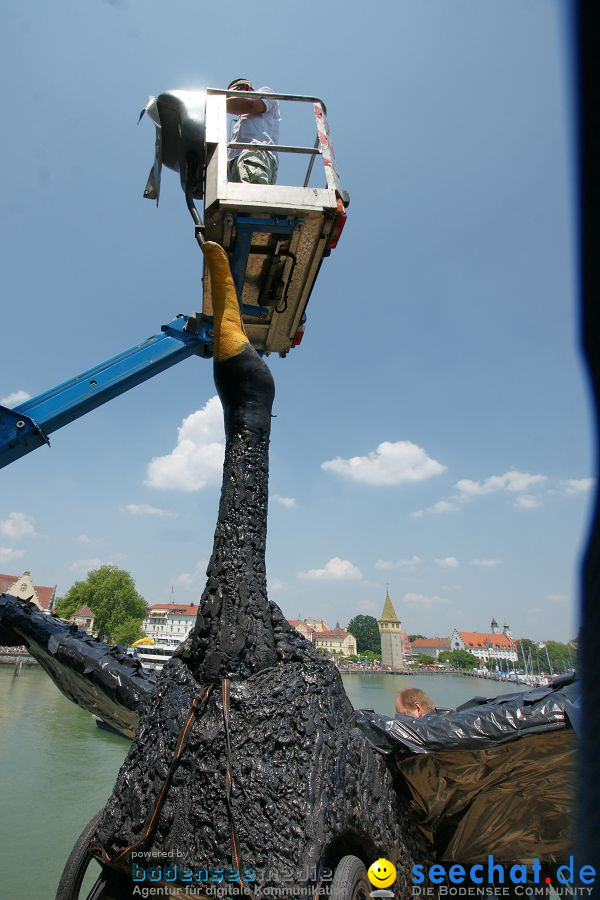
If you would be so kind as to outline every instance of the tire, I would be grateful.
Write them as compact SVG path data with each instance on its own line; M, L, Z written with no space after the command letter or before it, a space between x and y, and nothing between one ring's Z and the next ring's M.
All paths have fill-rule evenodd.
M94 857L90 851L90 841L101 818L104 811L102 808L84 828L76 842L65 864L57 890L55 900L78 900L82 882L88 868ZM94 896L94 890L91 895Z
M336 868L329 894L329 900L368 900L371 888L364 863L357 856L344 856Z

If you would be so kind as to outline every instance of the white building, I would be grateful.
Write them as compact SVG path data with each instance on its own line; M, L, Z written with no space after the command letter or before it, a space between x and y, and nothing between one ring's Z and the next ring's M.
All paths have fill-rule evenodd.
M94 634L94 614L92 611L87 605L83 605L73 613L69 620L86 632L91 635Z
M304 620L288 620L289 624L297 630L306 639L312 642L318 648L330 654L335 654L341 656L357 655L357 647L355 637L345 629L341 628L330 629L323 619L306 619Z
M322 649L329 653L344 656L357 655L357 646L355 637L345 629L339 628L318 632L314 632L312 637L314 645L319 649Z
M170 644L178 644L185 640L193 627L198 613L199 606L193 603L188 605L171 603L164 604L154 604L149 607L149 614L142 624L142 629L148 637Z
M455 629L450 639L452 651L461 650L469 652L476 657L481 665L487 665L491 662L498 665L504 660L516 663L518 659L516 647L512 640L509 627L506 623L501 634L494 618L491 624L491 633L486 633L459 631Z

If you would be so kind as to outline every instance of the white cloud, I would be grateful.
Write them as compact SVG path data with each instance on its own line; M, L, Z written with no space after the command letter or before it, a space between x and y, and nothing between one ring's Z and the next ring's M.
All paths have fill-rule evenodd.
M25 551L23 549L0 547L0 564L4 564L23 557Z
M92 544L101 545L105 545L107 542L104 538L92 537L85 533L78 534L77 541L80 543L87 546Z
M569 601L567 595L559 593L551 594L545 594L544 599L545 601L551 603L565 603Z
M529 494L525 494L518 497L515 503L515 507L521 509L530 509L537 508L543 505L542 501L536 497Z
M462 493L470 496L491 493L500 490L515 492L527 490L533 485L548 480L546 475L525 473L512 469L501 475L491 476L481 482L468 479L463 479L457 482L456 486Z
M419 565L422 561L418 555L410 556L412 557L396 560L388 560L378 559L375 564L375 568L379 570L383 570L387 571L399 569L410 568Z
M358 580L362 578L362 574L359 568L349 561L338 557L334 557L327 562L323 568L313 569L307 571L298 573L298 578L309 580Z
M585 493L592 490L595 486L596 481L595 478L589 477L590 478L574 479L567 479L562 481L561 484L566 494L578 494Z
M471 565L476 567L487 568L494 568L500 565L502 561L497 558L485 558L481 559L475 559L471 560Z
M176 576L175 583L184 590L197 591L203 588L206 577L206 571L208 564L208 560L204 559L199 559L194 568L191 572L183 572Z
M147 516L158 517L177 517L178 513L147 504L127 504L123 509L133 516L143 517Z
M0 398L0 404L10 408L20 405L31 398L30 394L22 390L18 390Z
M412 518L422 518L426 513L435 514L441 514L447 512L455 511L459 509L459 505L453 500L440 500L425 509L415 511L410 513Z
M444 568L457 568L460 564L458 560L455 556L449 556L445 558L436 558L434 561L437 566Z
M32 517L20 512L10 512L7 518L0 521L0 533L6 537L13 539L25 537L32 537L36 535L34 524L34 520Z
M292 508L296 506L296 502L295 498L287 497L276 494L272 495L273 500L285 508Z
M418 481L441 474L447 468L426 454L424 449L409 441L392 442L386 441L379 444L376 450L371 452L366 456L358 456L347 459L337 458L321 463L321 468L357 482L373 485L394 485Z
M282 592L286 590L287 586L285 582L278 578L273 576L274 577L268 577L268 593L277 593Z
M434 595L430 596L417 593L408 593L403 596L402 601L403 602L410 605L427 607L439 605L448 605L450 602L447 598Z
M179 490L186 492L191 492L199 490L210 484L219 483L221 479L224 454L224 438L222 406L216 394L206 402L205 406L185 418L178 430L177 446L167 455L153 458L148 465L145 484L157 488Z
M69 571L75 572L84 575L102 566L115 566L127 559L127 554L120 552L114 552L106 559L95 558L75 560L69 567Z
M366 599L358 602L357 605L357 609L361 612L367 614L375 613L379 612L379 606L375 601Z
M427 511L436 514L440 514L445 512L454 511L458 509L458 505L452 501L444 500L440 500L435 503L427 509Z
M86 573L92 570L99 568L103 563L99 558L93 558L95 559L81 560L75 560L69 567L69 571Z

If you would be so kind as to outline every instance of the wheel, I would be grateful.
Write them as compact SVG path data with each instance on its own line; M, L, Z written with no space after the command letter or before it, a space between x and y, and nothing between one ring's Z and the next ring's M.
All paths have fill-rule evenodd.
M104 811L102 808L84 828L76 842L66 862L57 890L55 900L78 900L82 882L90 864L94 858L90 850L90 841ZM88 900L101 896L96 890L102 885L98 883L104 880L100 876L89 895Z
M349 855L342 858L335 870L329 894L329 900L368 900L371 889L365 866L359 857Z

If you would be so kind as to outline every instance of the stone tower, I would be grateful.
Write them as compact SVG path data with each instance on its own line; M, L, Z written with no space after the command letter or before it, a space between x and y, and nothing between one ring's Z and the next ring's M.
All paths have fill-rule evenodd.
M400 621L397 616L387 591L384 607L379 622L379 629L381 637L382 665L395 669L404 668L403 634Z
M499 634L499 628L498 624L495 619L494 617L491 622L491 633L494 634Z

